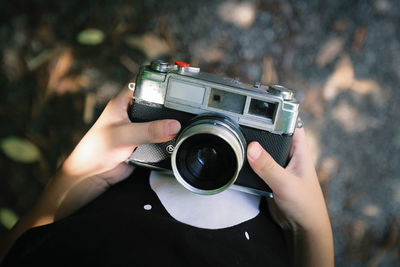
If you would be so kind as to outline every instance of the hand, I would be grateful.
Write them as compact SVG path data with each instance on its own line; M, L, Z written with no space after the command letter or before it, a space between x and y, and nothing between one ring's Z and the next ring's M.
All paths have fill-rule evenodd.
M294 250L300 250L307 254L307 250L312 255L307 255L302 260L305 266L333 266L333 242L331 226L322 192L307 143L304 128L296 129L293 137L290 155L290 161L287 167L283 168L275 162L273 158L256 142L252 142L248 147L247 154L249 163L252 168L269 186L273 190L274 198L269 201L269 206L271 214L275 221L285 230L289 230L294 233L294 239L297 239ZM297 255L296 258L305 256ZM322 250L321 254L317 251Z
M132 123L128 116L128 109L132 96L132 92L126 89L121 92L108 103L103 112L93 126L82 139L64 163L57 174L48 185L44 195L45 197L47 191L53 193L42 202L49 202L49 199L53 199L60 198L58 207L54 212L54 219L58 219L66 216L104 192L109 186L121 181L130 175L134 167L124 162L137 146L143 144L165 142L172 139L177 134L180 129L180 123L175 120L162 120L143 123Z
M144 123L132 123L128 117L127 111L132 95L132 91L128 90L124 90L108 103L103 112L96 122L79 143L71 154L62 166L62 171L76 177L92 177L101 178L110 185L117 183L127 177L132 172L133 167L124 162L138 145L149 143L156 143L165 142L171 139L177 134L180 129L180 125L178 121L174 120L163 120Z

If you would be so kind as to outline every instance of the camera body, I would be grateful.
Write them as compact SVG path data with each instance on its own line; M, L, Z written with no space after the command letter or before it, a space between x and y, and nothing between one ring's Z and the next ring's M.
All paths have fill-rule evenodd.
M246 159L247 144L255 140L283 167L287 166L292 137L296 127L299 105L292 90L279 85L266 86L256 82L253 86L237 80L201 72L200 69L183 62L170 63L158 60L140 68L135 84L131 83L129 87L134 90L132 104L129 109L129 116L132 122L145 122L162 119L176 119L181 123L182 129L175 139L162 143L141 145L137 147L127 161L132 164L159 170L172 170L174 175L181 184L193 192L201 194L213 194L221 192L229 187L254 194L272 197L272 191L266 184L251 168Z

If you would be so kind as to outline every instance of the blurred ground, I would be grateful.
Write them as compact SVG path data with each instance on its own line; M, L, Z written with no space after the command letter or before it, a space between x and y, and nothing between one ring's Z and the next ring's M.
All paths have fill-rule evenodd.
M140 65L154 58L188 61L206 71L233 77L249 82L260 80L264 83L279 83L295 89L302 100L302 115L314 155L319 177L325 194L334 230L336 262L337 266L400 266L399 224L400 220L400 90L400 13L399 2L394 0L324 1L159 1L110 1L101 5L93 1L53 1L47 0L25 1L0 1L0 124L0 169L0 237L32 204L51 175L98 116L108 99L130 80Z

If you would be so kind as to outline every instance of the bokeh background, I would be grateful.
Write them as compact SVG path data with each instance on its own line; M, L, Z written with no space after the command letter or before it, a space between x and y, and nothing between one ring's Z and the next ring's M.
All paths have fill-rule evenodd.
M301 115L304 121L319 177L326 199L333 227L336 266L400 266L399 218L400 209L400 4L398 0L310 1L303 0L191 1L144 0L140 1L89 1L15 0L0 2L0 170L0 238L33 203L52 174L93 123L109 99L128 82L141 64L147 63L152 59L180 60L189 62L205 71L237 78L245 82L261 81L266 84L279 83L296 90L302 102Z

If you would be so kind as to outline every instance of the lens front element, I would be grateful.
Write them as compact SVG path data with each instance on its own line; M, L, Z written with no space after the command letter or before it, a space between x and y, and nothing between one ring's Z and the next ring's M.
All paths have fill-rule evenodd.
M217 120L210 121L209 119L204 119L188 125L179 136L171 159L172 167L175 176L182 185L193 192L201 194L215 194L224 190L234 183L243 164L244 158L245 145L244 138L238 130L234 129L224 122Z

